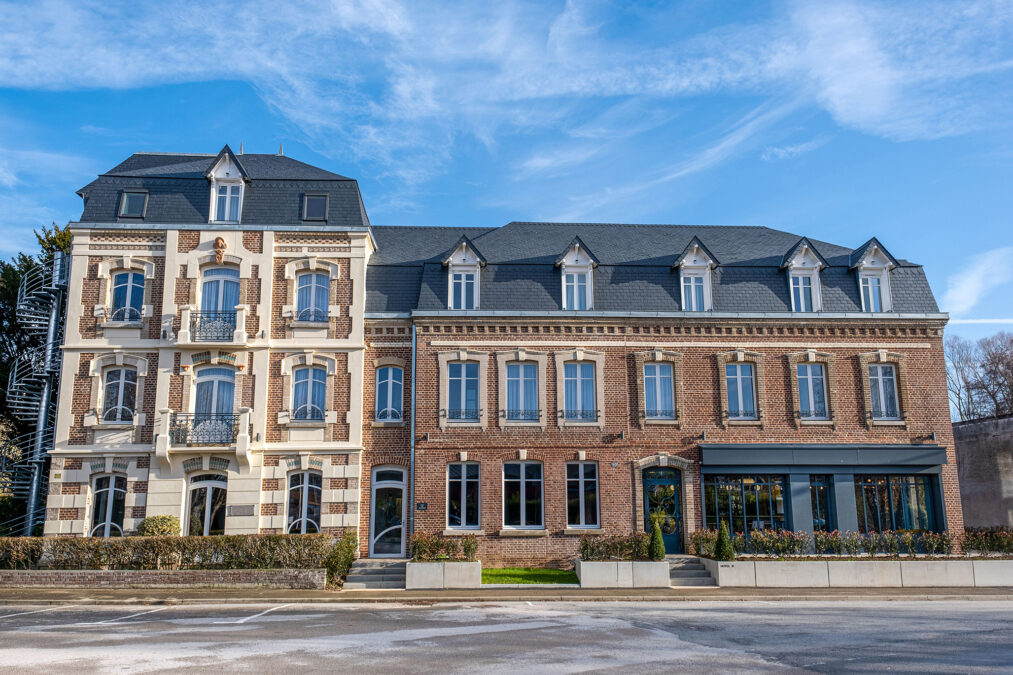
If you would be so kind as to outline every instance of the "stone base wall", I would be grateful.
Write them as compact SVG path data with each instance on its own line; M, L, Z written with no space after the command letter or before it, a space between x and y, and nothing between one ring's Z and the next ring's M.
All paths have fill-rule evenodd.
M322 569L275 569L271 570L0 570L0 587L99 588L249 588L322 589L326 586L326 571Z

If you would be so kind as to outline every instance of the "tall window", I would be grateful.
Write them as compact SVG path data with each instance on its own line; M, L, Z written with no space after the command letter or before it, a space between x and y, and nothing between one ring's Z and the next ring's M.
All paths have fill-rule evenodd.
M810 475L810 492L814 531L832 531L836 529L836 525L831 505L830 493L832 484L830 476L824 475Z
M215 221L226 222L238 222L240 219L240 205L242 190L241 184L220 184L217 188L216 213Z
M478 528L480 523L480 468L478 463L449 463L448 468L448 483L447 522L449 528Z
M137 372L134 368L126 367L106 370L103 400L103 421L111 423L125 423L132 422L135 406Z
M705 475L703 480L704 486L704 511L705 527L717 529L725 521L733 534L759 529L783 530L789 527L784 504L785 476L769 475Z
M475 309L475 280L476 274L473 272L452 272L451 295L451 309L460 310L470 310Z
M220 535L224 534L225 526L227 486L227 477L222 474L202 474L191 477L189 493L187 533L190 536L199 536Z
M867 312L883 312L882 285L881 278L877 276L870 276L864 275L860 277L862 294L863 310Z
M295 411L292 419L299 420L323 420L326 397L326 368L314 366L298 368L293 372L294 378L293 404Z
M377 369L376 421L399 421L403 419L402 407L403 403L403 369L396 367L388 366Z
M93 489L92 516L90 536L97 537L103 537L124 536L122 531L125 508L126 480L124 476L107 475L98 477L94 480Z
M543 528L542 464L535 462L511 462L504 464L504 525L509 527L528 528Z
M824 368L822 364L798 364L797 369L799 391L800 417L804 419L826 419L828 415L827 410L826 390Z
M301 471L289 475L288 510L288 516L286 532L290 534L304 534L320 532L322 483L322 474L317 471Z
M537 381L537 366L533 363L512 363L507 365L507 397L506 416L508 420L529 421L539 421Z
M142 317L143 299L145 282L143 274L138 272L122 272L115 275L113 279L112 310L110 317L111 321L133 322L140 321Z
M644 364L644 371L645 415L647 419L671 419L675 418L673 387L673 370L671 364Z
M571 527L598 527L599 521L597 464L593 462L578 462L566 464L567 490L567 524Z
M584 272L571 272L565 274L565 305L564 309L571 310L587 310L589 305L588 290L588 273Z
M201 310L205 312L234 312L239 300L239 281L240 275L238 269L223 267L204 270L201 297Z
M872 418L877 419L894 420L899 419L899 410L896 381L896 370L894 366L889 364L875 364L869 366L869 378L871 394Z
M324 322L328 320L330 278L327 274L310 272L301 274L297 277L297 300L296 319L301 321Z
M196 377L196 390L195 413L198 418L205 418L223 415L231 415L233 411L235 384L235 373L231 368L210 366L198 370Z
M683 307L684 311L705 311L704 286L704 276L700 274L692 274L684 272L682 276L683 300Z
M812 312L814 307L813 299L812 278L807 275L791 275L792 300L794 312Z
M447 416L449 420L475 422L479 421L479 366L477 362L456 362L448 364L448 407Z
M931 477L924 475L855 475L856 502L858 513L858 528L860 532L870 532L886 530L934 530L937 526L933 506Z
M577 420L592 421L597 420L597 413L595 397L595 364L591 362L573 362L564 364L564 418L568 420Z
M755 402L754 372L752 364L727 364L726 369L726 380L729 417L733 419L756 419L757 413Z

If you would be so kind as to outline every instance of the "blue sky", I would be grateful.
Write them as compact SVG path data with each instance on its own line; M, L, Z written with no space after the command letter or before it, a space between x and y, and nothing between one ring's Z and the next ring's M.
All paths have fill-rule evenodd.
M78 2L0 3L0 256L32 247L31 230L45 222L65 223L81 214L75 190L134 151L217 152L225 142L250 152L277 151L358 179L373 223L492 226L518 220L764 225L854 247L875 234L895 255L924 264L940 303L954 318L949 330L972 338L1013 328L1013 1L850 3L846 2L442 3L437 7L386 0L342 3L154 3Z

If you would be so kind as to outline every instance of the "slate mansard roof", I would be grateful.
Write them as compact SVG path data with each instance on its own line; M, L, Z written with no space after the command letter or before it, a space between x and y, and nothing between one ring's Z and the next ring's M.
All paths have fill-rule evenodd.
M556 263L571 243L578 239L599 264L593 269L593 308L600 312L681 312L680 271L672 266L695 237L718 262L713 271L713 312L721 313L791 312L791 301L783 258L803 239L800 235L761 227L513 222L498 228L467 228L372 226L377 248L367 272L367 313L433 312L447 310L447 270L442 264L448 252L465 237L482 253L486 263L480 273L480 311L561 311L561 273ZM820 241L807 240L826 264L820 275L824 313L862 312L856 272L852 268L856 250ZM890 275L894 314L922 314L939 312L923 270L920 266L900 259Z
M210 183L206 175L221 154L136 153L77 192L85 200L80 224L126 222L142 224L170 225L207 224L209 219ZM262 154L234 154L226 147L230 155L236 159L246 177L242 210L242 224L263 225L325 225L336 228L369 227L369 222L356 181L282 155ZM147 190L148 201L144 219L119 217L120 200L123 190ZM329 194L327 221L302 221L302 194Z

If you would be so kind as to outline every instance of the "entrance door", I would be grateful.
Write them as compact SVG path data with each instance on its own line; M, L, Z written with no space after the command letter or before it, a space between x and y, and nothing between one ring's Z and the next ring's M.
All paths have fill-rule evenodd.
M372 473L371 505L370 516L370 540L369 551L370 557L391 557L396 558L405 557L405 525L406 515L405 488L405 470L397 467L375 467Z
M643 470L643 483L645 503L645 529L649 534L652 530L652 516L659 518L666 554L678 554L684 552L683 534L681 484L681 473L678 469L667 467L654 467Z

